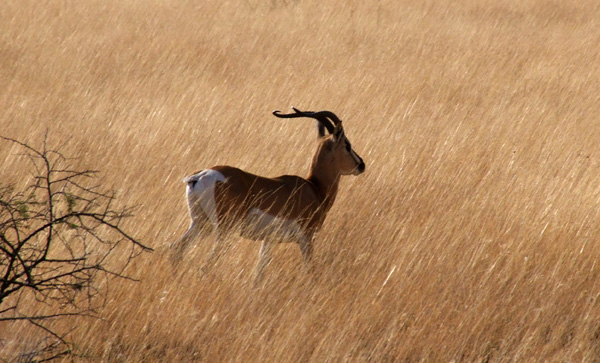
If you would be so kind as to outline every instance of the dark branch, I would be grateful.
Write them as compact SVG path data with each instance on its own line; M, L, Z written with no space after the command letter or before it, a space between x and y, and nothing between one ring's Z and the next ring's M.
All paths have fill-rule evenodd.
M116 208L117 201L114 191L104 191L97 185L90 183L97 173L93 170L75 170L67 165L69 160L58 151L49 149L47 133L39 150L18 140L0 136L0 139L19 145L26 151L22 154L31 164L34 172L30 184L18 193L12 185L0 186L0 321L22 321L33 325L45 332L50 340L42 340L42 347L26 354L27 360L43 361L72 353L72 345L66 338L70 332L56 330L49 325L49 321L57 319L69 319L76 316L98 317L96 311L105 304L108 294L108 281L113 278L133 280L124 271L133 259L145 251L154 251L123 230L122 221L132 216L132 208ZM39 311L30 302L45 304L45 309L53 309L47 314L35 314L19 311L21 301L28 301L27 311Z

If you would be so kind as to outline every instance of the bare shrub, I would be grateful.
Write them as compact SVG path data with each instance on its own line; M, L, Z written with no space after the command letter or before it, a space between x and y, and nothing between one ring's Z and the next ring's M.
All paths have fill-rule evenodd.
M121 229L123 219L131 217L132 209L115 206L115 192L102 190L96 183L96 172L92 170L76 170L69 167L69 160L60 151L49 149L45 139L40 150L20 141L3 137L4 141L18 144L24 151L23 157L28 158L33 170L31 181L24 190L16 190L15 185L0 185L0 322L15 321L25 321L39 328L44 338L17 359L30 361L45 360L73 353L73 348L68 339L68 331L62 331L51 324L58 318L70 316L97 316L98 309L106 301L110 277L129 278L124 273L125 268L143 251L152 251Z

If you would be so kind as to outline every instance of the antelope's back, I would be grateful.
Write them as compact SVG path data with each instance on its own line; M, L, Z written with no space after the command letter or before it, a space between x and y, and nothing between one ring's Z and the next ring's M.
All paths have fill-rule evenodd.
M216 166L210 169L218 171L225 177L225 181L217 184L215 194L220 206L219 214L225 214L231 218L238 218L245 217L252 209L257 209L264 213L281 218L292 219L299 221L309 219L318 207L317 195L311 184L306 180L298 176L286 175L273 178L268 178L256 175L231 166Z

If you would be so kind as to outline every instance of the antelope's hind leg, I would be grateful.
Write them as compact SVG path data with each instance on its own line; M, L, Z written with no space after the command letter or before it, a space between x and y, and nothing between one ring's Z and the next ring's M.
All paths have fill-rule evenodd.
M193 219L189 227L182 237L181 237L170 245L170 258L173 263L176 263L182 260L184 252L186 251L189 245L201 235L207 235L212 230L210 220L203 214Z
M223 253L224 243L220 237L219 229L215 227L214 240L213 246L205 263L201 268L201 272L207 273L214 265L218 260Z
M207 225L212 224L216 230L217 222L216 205L214 196L216 183L225 181L224 176L218 172L210 169L206 169L184 179L184 181L187 185L186 190L186 194L190 216L192 221L186 233L177 241L171 245L172 256L172 260L177 261L181 259L186 248L199 234L211 229Z

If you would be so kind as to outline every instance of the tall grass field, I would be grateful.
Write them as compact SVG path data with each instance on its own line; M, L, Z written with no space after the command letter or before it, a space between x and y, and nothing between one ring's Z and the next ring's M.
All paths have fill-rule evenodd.
M101 186L116 190L119 204L137 207L122 228L156 251L141 254L125 272L133 279L105 280L107 301L98 312L100 319L85 316L56 319L51 327L67 334L76 355L61 359L96 362L535 362L600 362L600 5L599 1L491 0L390 1L276 0L201 1L143 0L36 1L6 0L0 4L0 134L39 147L48 133L47 145L63 152L75 167L99 170ZM342 119L349 141L367 165L364 175L342 177L338 196L316 240L312 275L305 270L296 244L276 245L262 285L255 287L252 278L261 244L235 236L227 239L227 251L207 274L199 271L213 244L212 236L198 239L178 265L171 265L168 246L184 233L189 223L183 178L199 170L224 163L267 177L289 174L306 176L318 142L314 119L275 119L272 110L291 111L290 105L305 110L332 110ZM35 348L45 332L26 322L0 323L0 356L13 360ZM12 143L0 142L0 183L24 187L33 175L27 160ZM35 309L37 302L32 296L19 304Z

